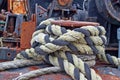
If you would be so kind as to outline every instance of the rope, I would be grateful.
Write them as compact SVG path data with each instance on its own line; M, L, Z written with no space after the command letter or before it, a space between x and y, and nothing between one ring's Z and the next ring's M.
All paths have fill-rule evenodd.
M44 60L46 61L46 62L58 67L59 67L63 70L75 80L102 80L100 76L91 68L79 58L78 57L77 55L82 55L80 54L89 55L97 55L99 59L106 61L108 63L114 64L115 65L119 65L120 63L119 58L105 54L105 44L107 41L105 35L106 31L105 31L104 27L100 26L84 26L80 28L76 28L72 30L68 29L65 28L58 25L51 24L51 22L50 21L54 19L48 19L40 23L36 30L33 34L32 36L31 43L32 48L26 50L21 52L16 56L15 61L12 61L16 63L15 64L11 66L9 62L9 64L1 63L0 67L2 71L3 70L13 68L18 68L20 66L24 66L21 64L27 65L28 63L24 64L24 60L34 60L32 64L31 62L32 65L36 63L34 62L38 62L37 65L41 63L38 63ZM16 67L16 65L19 61L20 62L19 60L21 60L21 63ZM3 68L7 66L7 68L3 69ZM33 75L35 76L39 75L37 74ZM30 77L29 75L28 79ZM2 66L4 67L1 67Z
M75 55L84 62L90 66L94 66L96 62L95 63L96 56L94 55L79 55L73 54ZM72 60L73 59L72 56L66 55L65 51L58 51L53 54L57 57L60 57L66 60L68 59L66 58L70 58ZM69 52L72 54L74 53Z
M37 54L38 56L39 54L41 55L45 58L44 56L51 53L55 53L55 52L60 50L67 51L76 51L80 53L81 54L90 54L90 51L93 54L97 54L102 52L100 51L104 52L104 48L103 44L104 45L106 41L105 35L104 37L105 31L104 28L98 27L100 26L96 27L92 26L87 26L87 28L81 27L83 28L77 28L73 30L67 30L63 27L57 26L59 25L43 24L39 24L41 25L37 28L41 30L39 30L33 34L31 42L32 47L33 47L31 52L31 49L28 49L22 52L18 55L17 55L16 59L25 58L27 59L34 58L29 54L33 55ZM67 59L62 58L54 57L50 55L50 58L45 59L47 63L48 62L49 62L55 66L57 66L61 68L62 69L74 79L77 80L86 80L86 77L89 80L101 80L100 76L97 75L93 69L89 68L89 66L80 59L73 57L75 55L71 55L71 58L76 61L72 63L71 61L68 61L72 59ZM83 39L87 44L80 43L83 42L79 40ZM95 44L94 40L98 41ZM51 22L47 22L43 21L46 23L50 23ZM99 41L95 40L98 39L99 39ZM103 36L103 37L99 37L99 36ZM69 56L69 54L66 55ZM90 29L88 28L90 27ZM81 60L81 64L80 62ZM80 64L77 64L78 63Z
M105 62L113 65L118 66L120 65L120 58L114 57L116 56L110 56L112 55L108 54L102 53L104 54L99 54L97 55L98 57L101 61L105 61Z
M30 60L28 59L32 60L30 59L37 61L42 61L43 57L42 59L42 56L39 55L35 53L35 52L34 48L29 48L31 49L26 49L25 51L21 51L21 53L17 55L15 59L14 60L23 59L27 59Z
M0 71L2 71L8 69L14 68L18 68L26 66L38 65L38 64L42 63L42 61L38 61L28 60L13 60L15 61L4 62L0 63Z
M31 44L33 47L39 44L40 47L36 47L35 49L35 53L42 54L51 53L56 51L60 49L64 46L66 45L69 47L66 47L71 49L69 50L76 51L80 51L82 53L92 53L90 54L96 53L96 54L104 52L104 45L102 48L100 45L100 47L84 45L82 46L77 43L79 42L71 44L68 42L72 42L76 40L80 42L84 37L85 39L85 35L88 36L92 35L91 40L96 40L96 45L98 44L101 45L105 43L106 41L106 39L104 35L105 33L105 31L103 27L99 27L99 25L97 28L92 26L88 26L87 28L82 27L81 29L79 28L74 29L73 31L69 30L67 30L64 28L57 25L49 25L50 24L49 20L48 20L41 22L44 24L40 24L39 29L41 30L39 30L34 33L33 32L33 37L31 41ZM90 43L90 39L86 38L88 44L89 42L89 45L94 45L92 44L93 42ZM52 34L55 36L53 37L52 37L49 35L50 34ZM103 37L101 38L96 35L100 35ZM42 33L46 31L48 34L44 34L45 33ZM92 36L97 36L96 39ZM56 37L58 37L57 39L53 38ZM81 41L81 42L85 42L83 41L85 40ZM48 25L47 27L44 26ZM24 53L28 54L25 52L24 52ZM23 56L25 56L24 54ZM95 44L95 41L94 42ZM87 47L89 48L86 48ZM101 51L103 52L100 52Z
M40 69L32 71L29 72L19 76L16 78L12 80L29 80L31 78L35 77L46 74L53 72L51 73L63 71L58 67L48 67L46 68Z
M60 55L64 57L60 58L61 57L57 58L59 57L54 57L50 55L47 55L45 58L46 62L48 62L54 65L54 66L58 66L62 68L60 69L64 69L68 75L69 73L70 77L71 75L73 79L78 80L84 80L84 76L78 76L81 74L80 71L86 76L88 80L102 80L95 72L92 68L91 70L90 67L79 58L75 55L70 53L71 52L68 52L64 53L60 53ZM76 67L73 66L74 64L75 66ZM75 70L79 69L78 70L78 71Z
M77 68L71 63L66 60L59 58L51 56L47 55L49 56L45 56L46 63L47 62L48 62L53 65L56 66L60 67L62 69L75 80L87 80L84 75L80 72L78 68ZM74 76L74 74L75 74L75 75Z
M54 40L54 38L50 36L47 34L47 35L43 33L41 33L31 40L31 45L35 45L33 44L38 43L36 44L40 43L41 45L42 46L38 47L35 48L35 52L39 52L39 54L51 53L56 51L60 49L61 48L63 47L61 46L66 46L66 44L69 48L70 46L74 47L78 44L74 45L70 44L70 42L72 42L79 41L80 44L80 41L81 40L82 40L85 36L90 36L90 32L89 31L84 29L85 30L78 28L80 29L76 29L72 31L70 30L69 29L67 33L67 30L64 28L60 28L59 26L55 27L55 25L51 26L47 26L46 28L46 31L50 34L52 34L56 36L54 37L58 37L58 38ZM107 41L106 40L104 36L101 38L99 36L100 41L99 39L99 43L97 39L98 39L98 37L96 38L97 42L97 43L102 45L103 44ZM95 40L95 38L90 37L92 38L91 41L89 37L87 37L86 40L87 41L83 41L85 40L81 41L81 42L86 42L90 45L92 45L92 40ZM104 34L104 32L102 32L98 31L97 33L95 32L96 33L91 32L92 34L92 36L102 34ZM93 50L97 48L93 46L91 47L94 52L96 50ZM91 26L93 27L90 28L94 30L95 27ZM82 33L80 32L78 31L82 31ZM88 28L90 27L89 25ZM101 30L100 27L99 29ZM90 31L92 31L91 29ZM77 45L79 46L81 45ZM43 28L43 25L42 26Z

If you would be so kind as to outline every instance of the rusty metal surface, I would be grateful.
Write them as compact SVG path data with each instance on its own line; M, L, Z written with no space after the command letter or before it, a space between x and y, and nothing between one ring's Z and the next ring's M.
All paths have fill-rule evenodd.
M33 32L35 31L35 27L37 27L35 25L36 23L32 21L28 22L24 22L22 23L22 27L21 34L22 32L21 36L20 47L22 49L30 48L30 41L32 37Z
M43 75L39 77L30 79L31 80L72 80L71 77L68 76L64 73L54 73L56 74L52 73L51 74ZM11 80L15 78L19 75L23 73L13 72L3 72L1 73L0 74L0 79L3 80ZM6 76L7 76L7 77L6 78Z
M120 80L120 72L117 68L116 66L116 69L113 65L107 64L104 62L98 62L100 63L96 62L98 63L94 66L95 71L101 76L103 80Z
M102 62L98 60L97 59L97 64L93 67L96 72L101 76L102 80L120 80L120 71L116 68L118 67L114 68L116 67L110 64L104 63L106 62Z
M27 13L26 8L26 1L25 0L21 1L15 0L8 0L8 10L13 10L11 11L15 14L26 14Z
M16 69L13 69L5 71L0 72L0 79L3 80L11 80L17 77L22 74L26 73L30 71L42 68L50 66L51 65L47 65L43 63L44 64L42 64L39 66L33 66ZM66 74L67 73L62 72L60 73L53 73L40 76L39 76L35 78L30 79L32 80L72 80L71 77Z
M97 26L99 25L99 23L93 22L82 21L78 21L64 20L54 20L56 21L51 21L52 24L54 24L66 27L75 27L73 28L77 27L88 26L88 25Z
M120 13L119 15L120 11L120 4L119 0L95 0L96 4L98 10L100 15L101 15L108 21L112 24L120 25Z

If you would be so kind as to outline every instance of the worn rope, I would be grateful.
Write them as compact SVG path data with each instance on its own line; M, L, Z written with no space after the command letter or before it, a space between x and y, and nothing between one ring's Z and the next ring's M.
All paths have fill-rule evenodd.
M27 66L37 65L42 63L42 61L38 61L28 60L16 60L14 61L4 62L0 63L0 71L2 71L8 69L14 68L18 68L22 67Z
M63 53L64 52L60 53L60 54L62 58L58 57L50 56L52 55L47 55L45 58L46 62L48 62L54 65L54 66L58 66L62 68L60 69L64 69L68 75L69 73L70 77L71 75L73 79L78 80L84 80L84 76L81 76L80 73L81 72L81 73L85 75L88 80L102 80L100 76L96 74L96 72L92 69L85 63L79 58L75 55L70 53L71 52L67 52ZM78 70L77 72L77 69L81 71L80 72ZM75 67L72 66L75 65ZM75 77L76 76L78 77Z
M54 53L59 50L70 51L76 51L80 53L85 53L90 54L89 50L90 51L94 53L91 54L97 54L101 51L99 47L98 50L96 46L102 46L104 52L104 46L101 45L104 45L106 41L105 37L97 37L98 36L104 36L105 33L106 32L101 29L103 28L96 28L90 25L91 29L96 30L94 29L98 30L96 32L92 32L92 30L86 28L82 29L83 28L79 28L72 30L67 30L64 28L57 25L50 25L46 26L46 24L41 24L39 28L43 30L39 30L33 34L33 39L32 37L31 44L32 45L34 52L32 53L40 54L44 56L45 54ZM89 68L88 65L83 62L80 63L75 65L74 63L68 61L70 60L66 59L68 60L58 58L59 59L61 59L57 62L57 57L56 56L54 60L54 57L50 55L51 56L50 61L46 61L56 66L58 66L65 70L67 74L69 74L73 79L78 80L83 80L87 79L84 77L86 76L88 80L101 80L101 78L96 74L94 70ZM29 53L32 51L27 51L27 50L19 54L16 58L22 58L19 56L21 56L28 59L33 57L29 57ZM86 40L87 44L81 44L82 40L80 43L79 41L83 38L85 38L86 36ZM93 41L95 38L93 37L91 36L96 36L96 40L97 39L99 39L100 40L96 42L98 43L93 43ZM63 65L63 63L67 64L70 66ZM91 38L91 43L88 43L89 41ZM90 46L87 48L86 50L86 46ZM81 60L78 60L76 59L78 62ZM62 66L60 65L61 63L62 65ZM48 60L50 59L45 59ZM77 66L79 65L80 67ZM73 59L75 60L75 58ZM79 45L80 44L82 45ZM90 45L87 45L88 44ZM94 47L91 47L92 46ZM81 51L82 50L84 51ZM95 76L92 76L93 75Z
M108 54L102 53L104 54L99 54L97 55L98 57L101 61L105 61L105 62L113 65L118 66L120 65L120 58L114 57L116 56L110 56L112 55Z
M120 63L119 58L105 54L105 46L104 46L107 40L106 39L105 35L106 31L105 31L104 27L100 26L84 26L80 28L76 28L72 30L68 29L65 28L58 25L55 25L50 23L51 19L49 19L39 23L41 24L37 27L37 31L34 32L32 36L31 44L32 48L26 50L21 52L16 56L15 61L19 59L23 59L35 60L40 61L44 59L47 63L48 62L53 65L56 66L60 67L62 69L74 79L77 80L102 80L100 76L92 69L85 63L79 58L75 55L86 54L92 54L96 55L101 59L107 62L112 64L119 65ZM16 68L14 66L10 66L8 69L14 67L12 68ZM55 55L58 53L59 56ZM74 53L76 54L71 54Z
M32 60L30 59L37 61L42 61L43 59L44 58L40 55L36 54L34 48L29 48L31 49L26 49L25 51L21 51L16 57L14 60L23 59L27 59L30 60L28 59Z
M77 68L71 63L66 60L56 57L48 55L49 56L45 56L46 63L47 62L48 62L53 65L56 66L60 67L62 69L75 80L87 80L84 75L80 72L78 68Z
M50 73L61 72L62 70L58 67L49 67L45 68L32 71L29 72L21 75L14 79L11 80L29 80L31 78L38 77L38 76Z
M42 33L38 33L40 34L38 35L33 38L32 37L31 44L33 47L36 46L37 43L37 46L39 45L41 47L37 47L35 48L35 52L39 53L38 52L40 53L38 54L43 54L50 53L54 52L60 49L64 46L68 46L66 47L70 48L70 50L75 51L82 50L80 49L77 50L77 46L78 48L82 46L77 43L81 43L79 42L71 44L70 42L72 42L76 40L76 41L80 41L82 37L83 39L84 35L85 34L80 33L76 31L77 32L73 31L69 31L69 32L60 36L59 38L55 39L47 34ZM90 47L90 50L93 51L98 51L93 53L98 53L99 51L100 50L101 52L100 48L95 46L90 46L84 44L83 45L82 49L83 47L85 50L84 46L88 46L88 50L89 48ZM102 39L103 42L102 43L106 41L104 37L102 38L103 40ZM89 40L87 41L91 44ZM103 49L104 51L104 47L103 45ZM48 32L50 32L49 30ZM56 37L58 37L57 35ZM88 51L87 53L89 53ZM62 28L61 29L62 31Z

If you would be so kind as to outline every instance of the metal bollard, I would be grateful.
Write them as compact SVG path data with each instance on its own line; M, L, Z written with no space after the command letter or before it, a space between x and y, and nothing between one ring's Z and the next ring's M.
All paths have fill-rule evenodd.
M120 28L118 28L117 31L117 38L119 43L118 54L118 58L120 58ZM120 66L118 66L119 71L120 70Z

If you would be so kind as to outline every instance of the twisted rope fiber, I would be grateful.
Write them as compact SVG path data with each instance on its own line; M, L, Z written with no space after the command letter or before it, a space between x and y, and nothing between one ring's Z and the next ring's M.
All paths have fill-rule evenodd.
M50 25L49 25L45 28L46 32L50 34L55 35L55 38L52 37L47 34L47 35L43 33L37 33L39 32L38 30L36 34L35 32L31 41L31 45L32 44L35 42L37 42L37 46L39 42L39 46L41 47L35 47L35 53L37 53L42 51L42 54L43 55L50 53L57 52L55 51L59 50L65 46L71 50L69 47L66 46L70 43L66 43L69 42L77 41L82 38L81 37L81 36L84 37L86 36L88 37L91 35L87 36L86 34L87 33L89 34L85 29L86 33L85 33L82 29L83 33L75 31L66 30L64 29L66 28L60 28L58 25L57 28L54 24L53 28L49 26L52 26ZM67 71L65 70L68 69L69 68L65 66L66 69L65 69L64 69L73 79L78 80L84 80L86 79L83 74L83 73L80 72L78 68L75 67L76 65L75 66L71 63L66 60L62 60L64 63L64 61L67 62L68 62L68 63L72 68L68 70ZM92 68L91 70L85 63L84 67L85 66L84 72L83 70L84 69L79 69L85 74L88 79L89 80L101 80L101 78L97 76L95 72ZM28 56L29 52L24 52L24 54L22 53L21 55L24 57L28 58ZM97 36L100 34L105 34L103 33L97 32L95 33L91 32L93 33L92 36L98 35ZM53 64L54 63L52 62L57 60L53 60L50 62L51 64L55 65L57 64ZM94 78L91 74L87 74L91 71L94 76ZM74 72L74 70L78 72L76 75ZM101 40L105 42L105 39L102 40L101 38ZM54 29L54 27L58 29L55 30ZM67 72L68 71L70 70L71 73ZM57 32L52 32L52 31L56 31L57 30ZM77 30L79 31L79 29L74 29ZM77 43L76 45L74 45L76 48ZM102 45L104 44L102 41ZM59 41L59 39L60 39L62 40ZM53 56L51 59L54 58ZM65 30L63 31L62 31L63 29ZM44 32L45 32L45 31L41 31ZM40 39L38 38L41 37ZM49 43L52 42L54 43ZM77 76L79 75L80 77ZM78 35L82 35L80 36ZM47 41L46 39L47 37ZM90 43L89 45L91 45ZM41 53L38 53L40 54L41 54ZM18 55L17 57L19 57ZM58 39L58 42L57 40ZM98 77L95 77L96 76Z
M115 65L117 66L120 65L120 58L117 58L115 56L111 56L109 54L105 54L105 52L103 52L102 54L97 54L98 55L100 60L106 61L105 62ZM89 31L90 31L91 34L92 34L92 36L95 36L95 35L104 35L105 34L105 31L104 28L100 26L100 28L97 28L97 29L96 28L92 28L92 26L89 26L89 28L86 27L81 27ZM105 36L102 37L103 42L106 43L106 39ZM96 39L97 41L93 41L93 42L96 42L101 40ZM86 36L89 36L89 33L88 34L86 34ZM88 45L91 45L91 44L88 44ZM77 30L78 32L79 30ZM89 41L88 42L89 43ZM91 27L91 28L90 27ZM76 29L75 29L76 30ZM95 29L96 29L96 30ZM97 29L98 29L98 30ZM94 39L95 40L95 39Z
M43 34L39 33L41 34L36 33L39 34L33 38L31 41L32 46L36 45L35 44L39 45L38 44L42 46L39 47L41 48L37 47L35 48L35 52L32 53L38 52L36 53L41 52L41 54L45 54L47 51L47 53L51 53L56 51L63 47L63 46L68 44L68 47L66 47L71 49L69 50L76 51L80 51L82 54L82 52L85 53L85 52L88 53L95 51L97 51L93 53L99 53L97 52L104 51L104 47L101 51L100 49L98 46L98 50L95 46L90 47L92 48L88 47L87 49L89 50L87 52L86 49L83 47L87 47L85 45L82 47L78 43L73 45L74 44L71 44L68 42L61 40L55 40L51 37L49 37L49 36L42 33ZM57 34L61 35L62 33L63 32L67 32L66 31L65 28L64 28L59 29L61 28L58 26L56 27L55 28L57 28L58 29L54 30L54 27L53 30L52 27L51 29L50 28L48 32L50 33L51 30L56 31L57 30L56 34L59 35ZM74 34L78 35L73 39L74 40L76 39L75 38L79 38L81 39L78 32L74 33L76 32L74 30L73 33ZM21 54L25 57L29 55L29 52L25 51L26 52L21 52L23 53ZM67 36L70 36L71 37L71 34L70 32L70 35L68 34L65 36L66 38L64 38L64 35L63 38L66 39L71 40L71 39L67 38ZM101 28L101 32L103 33L99 33L99 34L105 34L105 33ZM98 33L96 34L94 32L94 35L99 35L98 34ZM50 41L51 39L53 43L50 43ZM23 54L24 53L28 53L28 55ZM46 28L42 26L44 25L42 25L41 29L42 27L44 28ZM82 49L85 50L81 52ZM105 42L105 39L102 40ZM44 44L46 45L42 45L40 44ZM35 34L34 32L33 37ZM72 37L73 38L74 36L72 35ZM44 31L42 30L41 30L42 32ZM47 28L48 29L49 25ZM87 30L86 32L88 33ZM63 31L61 30L65 30ZM69 30L71 32L73 32L71 31ZM60 31L61 31L62 31L61 33ZM51 33L53 33L52 31ZM56 44L53 44L54 43Z
M38 69L38 70L30 71L30 72L26 73L25 74L21 75L16 78L12 80L29 80L30 78L36 77L44 74L51 73L51 72L59 72L64 70L61 70L59 67L48 67L48 68ZM83 80L84 77L81 77L82 79L81 80ZM61 56L65 54L61 54ZM46 58L48 57L46 56ZM66 59L66 58L63 58ZM56 53L55 53L56 54ZM60 56L60 55L59 55ZM48 59L47 59L48 60ZM48 62L48 61L47 62ZM83 62L84 63L84 62ZM61 63L60 63L61 64Z
M0 63L0 71L2 71L8 69L14 68L18 68L22 67L27 66L37 65L42 63L42 61L38 61L30 60L14 60L16 61L12 61Z
M45 68L32 71L29 72L19 76L16 78L12 80L29 80L31 78L35 77L46 74L53 72L58 72L63 71L58 67L49 67Z
M107 63L111 64L115 66L119 66L120 64L120 58L114 57L116 56L110 56L112 55L108 54L102 53L104 54L97 54L97 56L101 61L105 61Z
M84 54L97 54L99 58L104 60L109 63L115 64L116 65L115 61L118 61L118 66L119 64L119 59L116 58L112 56L112 57L109 55L105 55L104 48L104 44L106 43L105 30L102 26L95 26L97 27L91 26L86 26L81 28L77 28L73 30L67 30L64 28L57 25L51 25L49 19L44 21L43 21L37 29L38 29L37 31L33 33L32 39L31 42L32 48L28 49L27 49L16 56L15 60L20 59L30 59L40 61L44 58L44 60L49 60L46 62L49 62L54 65L57 66L61 67L61 69L64 69L73 79L78 80L86 80L87 77L88 80L101 80L100 76L97 75L93 69L89 68L89 66L83 62L82 61L81 59L78 59L74 56L76 55L68 54L66 56L66 58L62 56L61 58L54 56L52 54L62 50L64 52L60 52L66 54L66 51L74 52L78 53L77 52ZM68 55L70 58L71 59L67 58ZM11 69L13 67L12 65ZM87 48L85 47L88 46ZM116 59L114 60L111 59ZM81 46L82 44L82 48ZM61 55L63 55L62 53ZM64 62L64 66L63 64ZM84 77L86 76L86 78ZM99 40L96 40L97 39ZM65 65L66 64L68 65Z
M87 78L89 80L102 80L95 72L92 68L91 70L90 67L79 58L75 55L70 53L71 52L64 52L66 53L61 52L58 54L62 57L60 58L61 57L56 57L49 55L48 54L45 58L46 62L48 62L54 65L54 66L58 66L62 68L60 69L64 69L67 74L71 75L73 79L78 80L84 80L85 79L83 75L84 74ZM83 73L80 73L81 71ZM79 71L80 69L80 72Z
M26 56L24 55L23 55L24 57ZM27 50L26 49L26 51L27 51ZM23 53L22 52L22 54L23 54Z
M75 80L87 80L83 74L83 73L80 72L78 68L77 68L71 63L66 60L65 60L61 58L56 57L48 55L46 56L45 57L46 62L48 62L53 65L56 66L60 67L62 69ZM88 78L88 80L89 80L89 79Z
M48 36L50 35L44 35L46 34L40 33L37 37L36 35L35 38L32 38L31 42L32 46L36 44L38 45L39 42L39 46L40 44L44 44L46 45L42 45L40 46L41 48L41 49L38 49L39 47L36 48L36 52L40 52L41 51L41 53L45 54L47 52L51 52L50 53L60 49L62 45L63 46L67 44L69 44L68 47L70 47L72 51L77 51L75 46L77 45L78 48L81 46L78 44L73 45L65 41L61 40L55 40L51 37ZM58 30L57 31L56 34L59 35L57 34L62 35L62 33L62 32L64 33L65 32L66 32L65 28L61 28L60 30L60 27L58 26L56 27L55 28L56 28L58 29L54 30L54 28L52 29L54 31ZM78 32L74 33L76 32L74 30L73 33L74 34L78 35L74 37L77 38L81 37L81 35L80 37ZM90 49L89 52L91 50L92 51L98 51L99 53L99 49L97 50L96 49L93 45L92 48L93 50ZM60 46L53 44L50 43L50 39L53 43L57 42L55 43L60 44ZM103 33L99 33L100 34L105 34L104 29L103 31L101 27L101 32ZM72 33L70 33L70 35L68 33L68 35L65 36L66 38L63 39L66 39L67 38L66 36L72 36L71 35ZM43 28L46 28L42 25L41 29ZM50 28L48 32L50 33L50 30L52 30ZM98 34L96 34L95 33L92 35L97 35L99 34L97 33ZM105 41L105 39L103 38L104 43ZM44 30L40 30L41 31L40 32L44 32L42 31ZM33 36L37 34L35 34L34 32ZM35 31L38 33L39 31ZM47 29L49 27L48 25ZM70 39L68 38L69 40L72 40ZM86 32L88 33L87 30ZM85 49L84 46L83 48ZM65 30L63 31L61 30ZM61 31L62 31L61 33L60 31ZM73 40L75 40L74 38ZM47 44L45 44L46 42ZM44 50L40 50L42 49ZM80 48L79 50L81 50ZM44 52L45 50L46 52ZM26 56L25 54L24 56ZM73 36L72 37L73 39ZM34 41L36 42L33 42ZM51 49L53 50L50 50ZM40 51L37 51L38 50Z
M34 38L31 40L31 43L32 45L38 44L38 43L43 44L40 46L40 48L38 47L35 48L36 52L39 52L37 51L39 49L39 50L41 52L40 54L45 54L47 52L47 53L51 53L56 51L63 47L61 47L67 45L68 46L68 48L72 48L71 50L73 50L73 51L78 51L78 50L76 50L76 48L75 47L76 45L79 47L80 45L79 44L75 44L73 45L70 42L74 42L75 41L77 42L78 41L80 43L79 41L83 39L85 35L84 34L76 31L70 31L70 30L67 33L65 33L66 34L60 35L60 37L54 40L55 39L51 40L51 37L49 37L46 39L46 36L44 35L44 37L42 36L43 35L43 33L42 34L41 33L38 36L35 36L35 38ZM50 28L50 30L48 31L48 33L53 33L53 31L56 31L56 30L54 30L54 27L53 28ZM97 51L96 47L95 46L90 46L92 48L92 51ZM103 40L102 41L104 41L105 42L106 40L105 37L102 37ZM90 40L87 40L88 43L90 43L90 45L92 44L92 42L90 43ZM57 30L58 32L60 32L60 30L62 30L62 28ZM53 31L50 32L51 29L52 29ZM47 27L47 30L49 26ZM59 28L59 26L57 28ZM77 29L78 31L79 29ZM97 36L98 34L96 34ZM38 39L40 37L40 39ZM86 32L88 33L87 31ZM103 42L100 42L103 43ZM51 50L54 49L54 50ZM36 38L36 37L38 37ZM81 41L81 42L83 42ZM49 42L47 43L47 42ZM80 50L82 50L80 49ZM57 34L57 33L56 33ZM62 33L61 34L62 34ZM54 34L55 35L55 34ZM95 34L94 34L95 35ZM42 36L42 37L41 36ZM58 37L58 36L57 36ZM50 40L51 40L51 41ZM101 40L100 40L101 41ZM50 43L51 42L51 43ZM99 43L99 42L98 42ZM46 43L46 44L45 44ZM44 44L44 45L43 45ZM73 49L74 49L74 50ZM98 50L99 50L99 49Z

